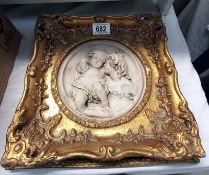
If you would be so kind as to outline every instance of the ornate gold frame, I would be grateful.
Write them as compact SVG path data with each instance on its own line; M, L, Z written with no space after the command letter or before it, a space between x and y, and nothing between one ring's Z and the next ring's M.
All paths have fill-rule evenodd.
M188 109L187 104L180 91L177 82L177 73L173 62L169 54L167 47L167 40L165 30L159 14L142 14L119 17L105 16L79 17L75 16L45 15L39 17L36 25L34 53L32 58L28 66L25 81L25 88L23 96L17 108L12 122L7 131L7 142L4 155L1 163L6 169L19 168L54 167L90 167L111 166L146 165L155 164L159 161L163 162L190 161L197 160L205 154L200 142L197 125L192 113ZM146 91L144 96L142 102L127 114L117 119L105 122L98 122L80 118L68 110L62 102L58 94L56 80L58 71L61 63L67 53L80 44L89 41L99 39L112 40L122 44L130 49L140 58L146 73ZM92 23L99 23L106 22L110 23L111 29L111 34L98 36L92 35ZM46 115L52 117L46 121L45 117Z

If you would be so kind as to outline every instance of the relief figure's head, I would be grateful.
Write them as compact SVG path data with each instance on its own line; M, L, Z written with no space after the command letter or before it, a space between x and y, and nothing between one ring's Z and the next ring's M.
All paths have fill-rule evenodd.
M84 74L87 70L89 70L90 67L88 62L87 59L84 58L82 59L81 60L76 66L77 73L78 71L80 74Z
M107 58L108 59L110 60L112 64L117 65L119 64L120 60L119 54L115 53L112 53L108 55Z
M125 60L124 53L120 52L121 51L117 51L112 53L107 56L107 60L108 60L110 65L115 72L116 70L119 79L121 79L121 77L124 77L128 79L128 80L132 80L131 79L128 72L128 66Z
M90 51L88 54L89 59L90 57L90 63L92 66L93 67L97 69L100 69L104 64L106 60L106 58L105 60L107 54L103 51L101 50L92 50L94 51Z

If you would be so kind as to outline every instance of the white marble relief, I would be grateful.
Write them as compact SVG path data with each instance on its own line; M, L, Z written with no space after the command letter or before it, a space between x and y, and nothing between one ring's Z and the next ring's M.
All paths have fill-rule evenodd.
M68 108L70 110L79 116L101 121L114 119L123 115L130 111L138 103L139 103L143 95L145 88L145 73L142 65L134 53L130 51L127 47L115 42L106 40L97 40L84 43L77 47L68 55L67 55L60 68L58 76L58 88L61 99Z

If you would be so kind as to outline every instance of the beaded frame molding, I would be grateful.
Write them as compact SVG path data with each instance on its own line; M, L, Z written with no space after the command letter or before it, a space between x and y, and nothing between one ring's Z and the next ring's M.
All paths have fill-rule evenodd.
M35 31L35 38L34 53L27 69L25 80L25 87L23 96L17 108L13 119L8 129L5 150L1 163L1 165L7 169L49 167L90 167L113 166L150 165L162 162L197 161L205 155L198 132L198 127L193 115L188 108L187 103L180 91L177 81L177 73L173 61L168 52L166 32L159 14L136 14L138 15L120 16L116 17L112 16L91 16L87 17L52 15L43 15L38 18ZM139 60L143 68L145 80L144 85L145 89L141 100L127 113L109 120L93 120L87 117L81 117L66 106L61 97L58 88L58 74L61 66L66 57L76 48L81 45L94 41L108 41L122 45L131 51ZM105 35L92 35L92 23L110 23L110 34Z

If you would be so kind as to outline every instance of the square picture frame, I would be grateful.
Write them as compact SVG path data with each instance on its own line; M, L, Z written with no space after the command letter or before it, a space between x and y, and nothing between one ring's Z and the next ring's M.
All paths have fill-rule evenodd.
M113 166L149 165L161 162L196 161L205 155L199 136L197 124L193 115L188 108L187 103L180 91L177 80L177 74L174 63L168 52L166 31L159 14L137 14L126 16L90 16L86 17L55 15L43 15L39 17L36 26L34 52L26 72L24 94L18 106L11 124L7 132L7 142L1 164L7 169L22 168L53 167L90 167Z

